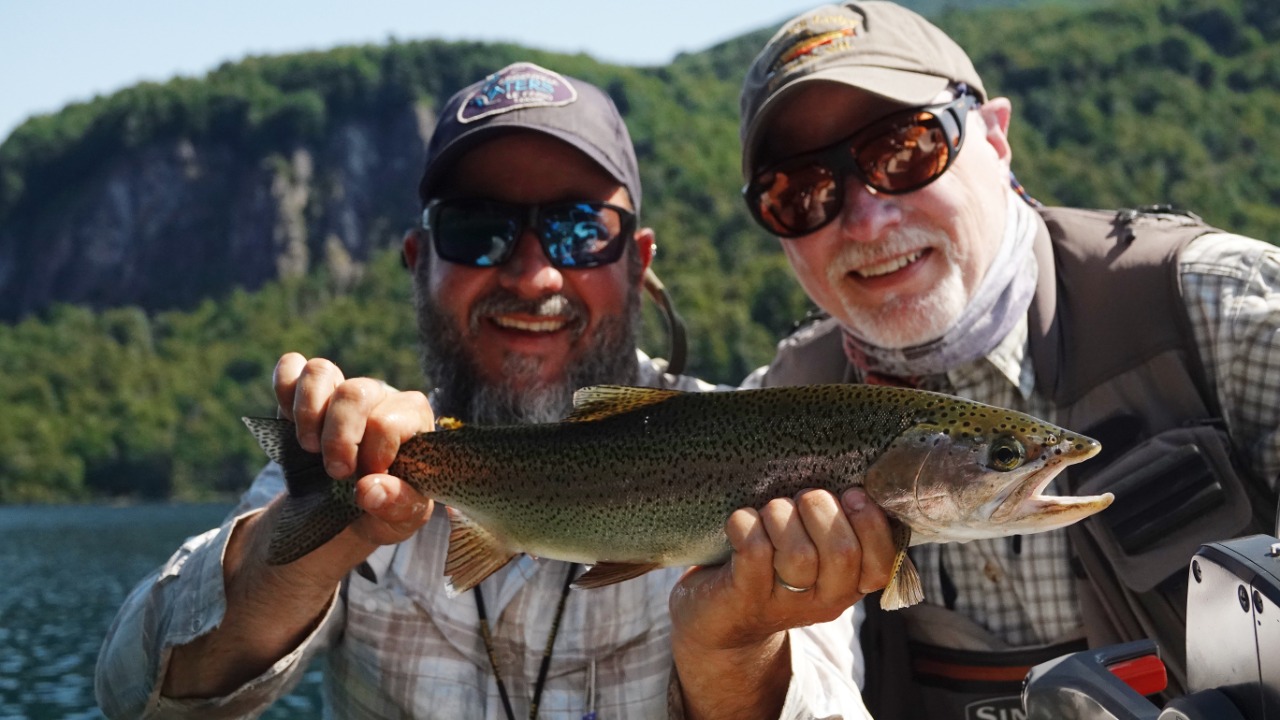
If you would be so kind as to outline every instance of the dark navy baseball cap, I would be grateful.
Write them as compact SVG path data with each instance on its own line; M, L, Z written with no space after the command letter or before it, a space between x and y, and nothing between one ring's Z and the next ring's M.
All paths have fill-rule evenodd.
M454 163L469 150L501 133L522 130L541 132L563 141L587 155L628 191L635 213L639 213L641 197L638 165L629 132L613 101L606 93L590 83L560 74L528 62L518 62L504 68L454 94L439 115L438 123L428 144L426 165L419 187L419 196L424 205L442 193L441 183Z

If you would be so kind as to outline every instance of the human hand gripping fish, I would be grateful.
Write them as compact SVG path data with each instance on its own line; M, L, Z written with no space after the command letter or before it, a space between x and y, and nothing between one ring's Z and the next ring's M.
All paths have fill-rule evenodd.
M399 453L400 444L434 428L434 415L425 394L415 391L398 391L380 381L368 378L347 378L339 367L324 358L306 358L296 352L283 355L273 372L273 385L281 416L295 425L295 442L307 452L322 453L324 464L320 476L343 478L338 487L349 490L362 510L344 533L339 563L351 562L353 568L378 546L397 544L412 537L433 515L433 501L418 494L412 485L384 472Z
M448 505L452 529L445 571L456 593L470 589L521 552L593 566L574 585L590 589L633 578L659 567L720 564L731 555L725 522L737 508L763 508L773 499L794 497L805 489L825 489L838 496L857 485L890 516L895 547L894 566L881 603L887 610L904 607L923 600L919 577L905 550L914 543L960 541L1045 531L1070 524L1108 507L1113 496L1062 497L1039 494L1059 471L1100 451L1098 442L1017 412L925 391L862 385L832 385L701 393L612 386L585 388L575 395L575 411L562 423L505 427L472 427L442 418L441 430L404 439L387 471L424 495ZM289 491L272 538L269 562L288 563L319 547L363 515L353 483L333 481L318 456L300 447L293 425L284 419L244 419L269 455L284 467Z

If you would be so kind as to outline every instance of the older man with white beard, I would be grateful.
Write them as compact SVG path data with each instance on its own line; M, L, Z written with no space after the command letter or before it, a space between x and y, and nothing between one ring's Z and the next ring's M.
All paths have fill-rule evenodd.
M1021 711L1021 684L1029 666L1086 646L1157 637L1176 693L1185 677L1183 643L1187 563L1198 544L1271 529L1280 464L1280 251L1272 245L1215 230L1191 214L1162 209L1102 212L1040 206L1011 176L1010 99L990 95L965 51L929 21L895 3L869 1L820 6L785 23L749 69L741 98L744 195L754 219L776 236L806 293L828 315L783 341L773 363L750 377L747 386L862 382L922 387L1023 411L1101 440L1104 454L1057 479L1062 494L1115 492L1113 508L1069 529L1018 538L911 548L923 582L926 603L888 616L866 602L866 700L876 719L1012 717ZM1169 457L1196 458L1175 466ZM1126 525L1111 518L1142 518Z

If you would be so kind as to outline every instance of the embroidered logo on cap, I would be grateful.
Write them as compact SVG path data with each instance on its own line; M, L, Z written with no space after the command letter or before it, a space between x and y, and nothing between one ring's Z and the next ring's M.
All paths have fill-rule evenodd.
M459 106L457 120L464 124L498 114L530 107L554 107L568 105L578 98L576 89L561 75L531 63L514 63L491 75Z
M850 43L860 33L861 19L857 17L851 18L839 15L828 16L818 15L797 23L788 33L792 36L786 44L781 44L768 68L767 76L772 80L780 73L793 73L800 64L817 59L828 54L841 52L851 47Z

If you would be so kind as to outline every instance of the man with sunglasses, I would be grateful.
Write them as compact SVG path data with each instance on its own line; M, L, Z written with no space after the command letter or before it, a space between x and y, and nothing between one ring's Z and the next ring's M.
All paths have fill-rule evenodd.
M340 536L288 566L270 567L262 561L283 485L278 466L268 466L224 526L192 540L131 596L108 637L98 669L98 696L109 717L237 717L257 713L289 690L318 651L328 649L327 698L337 717L540 718L791 718L867 716L851 674L851 606L865 592L885 585L891 545L886 518L856 490L841 498L815 491L735 513L725 526L736 551L728 565L689 572L670 567L600 589L572 590L569 583L584 571L578 564L519 557L471 591L453 598L442 574L451 529L444 510L385 472L401 443L445 416L482 424L546 422L563 418L578 387L606 382L709 391L707 384L666 373L635 349L641 279L653 256L653 232L636 224L641 197L636 160L625 124L607 94L587 83L526 63L516 63L457 93L440 112L419 191L424 207L422 228L404 238L404 258L412 273L426 375L438 384L432 394L400 392L368 378L349 379L331 362L288 353L275 369L280 415L295 420L302 447L323 453L330 476L359 476L356 493L366 515Z
M1271 245L1214 230L1191 215L1168 210L1107 212L1041 207L1011 177L1008 131L1012 110L1008 98L990 97L966 53L936 27L895 3L867 1L823 6L787 22L760 53L747 74L741 100L745 200L755 221L777 237L803 288L826 315L780 343L776 360L747 379L747 386L843 382L900 384L940 391L1028 412L1102 440L1103 455L1060 476L1055 489L1068 494L1116 493L1112 508L1072 528L1018 538L911 548L926 594L922 605L886 615L870 600L861 636L866 655L865 699L877 719L1011 717L1021 712L1021 682L1029 666L1084 647L1154 637L1169 668L1171 694L1185 687L1184 631L1187 564L1200 543L1273 529L1280 442L1280 251Z

